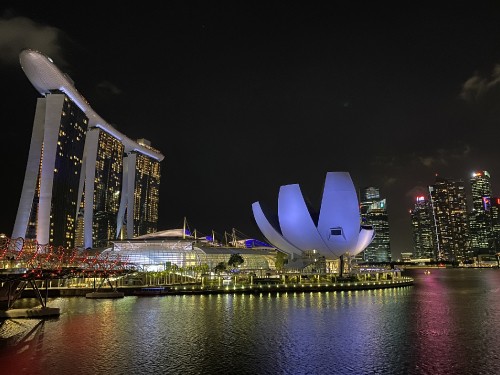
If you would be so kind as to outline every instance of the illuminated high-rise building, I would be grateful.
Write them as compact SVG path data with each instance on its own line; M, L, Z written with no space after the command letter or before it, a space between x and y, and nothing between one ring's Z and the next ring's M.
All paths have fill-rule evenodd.
M363 252L358 255L358 259L362 257L363 261L372 263L375 262L390 262L392 258L391 252L389 230L389 222L387 208L386 199L381 199L379 189L375 187L367 187L360 190L360 210L362 223L372 225L375 232L375 236L373 240Z
M436 235L431 203L427 196L417 196L414 207L410 212L414 247L413 256L416 259L428 259L435 260L437 251L436 244Z
M463 261L466 257L468 253L468 235L466 194L462 180L455 180L447 179L437 176L434 185L429 186L429 190L434 223L436 232L437 260L457 262Z
M12 237L17 238L35 239L39 243L71 248L77 246L87 248L105 246L112 240L118 238L129 238L157 231L160 175L160 163L164 156L144 139L133 141L118 131L100 117L77 90L69 77L61 72L47 56L32 50L23 50L20 55L21 66L31 83L43 97L38 98L25 177Z
M470 248L471 253L468 257L476 256L480 254L489 254L494 246L493 225L492 221L491 202L492 194L491 190L490 175L487 171L475 171L470 179L472 198L472 211L468 214L469 224Z
M485 210L484 197L491 198L491 188L490 175L488 171L477 171L473 173L470 179L471 188L472 196L472 203L473 209L478 210Z
M126 215L126 222L134 224L126 227L119 228L123 238L127 238L136 237L148 233L152 233L157 231L159 197L160 175L160 166L159 161L142 154L136 153L132 153L125 158L125 169L135 172L128 175L128 184L127 191L133 193L125 195L129 200L126 204L124 201L120 207L133 207L133 210L127 210ZM144 147L150 148L150 142L144 139L141 139L137 141Z
M490 254L496 254L500 253L500 197L492 197L490 201L491 205L490 207L492 228L492 233L493 239L492 246L490 250Z

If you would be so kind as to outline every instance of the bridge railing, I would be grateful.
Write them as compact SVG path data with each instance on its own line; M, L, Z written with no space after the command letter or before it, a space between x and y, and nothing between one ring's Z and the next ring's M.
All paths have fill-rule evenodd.
M124 258L119 255L110 256L80 250L75 248L71 249L44 244L40 244L33 240L26 240L22 238L10 238L6 236L0 236L0 268L7 269L26 269L28 273L36 275L37 277L48 276L54 277L61 276L69 276L79 274L90 276L111 276L130 272L134 267ZM47 275L48 271L51 275Z

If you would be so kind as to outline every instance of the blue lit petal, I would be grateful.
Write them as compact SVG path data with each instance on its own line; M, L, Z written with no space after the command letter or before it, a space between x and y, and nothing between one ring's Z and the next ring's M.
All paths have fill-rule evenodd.
M295 246L304 250L317 250L321 252L328 252L329 250L325 243L319 234L304 200L302 193L298 184L281 186L278 198L278 214L280 226L284 237Z
M260 230L266 239L272 244L276 247L290 254L302 255L302 251L290 243L271 225L269 221L266 217L261 207L259 202L254 202L252 205L253 214L256 222Z

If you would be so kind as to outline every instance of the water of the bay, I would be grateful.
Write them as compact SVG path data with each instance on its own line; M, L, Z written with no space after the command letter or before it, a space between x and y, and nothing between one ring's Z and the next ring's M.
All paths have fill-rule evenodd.
M50 301L48 306L59 306L62 312L59 317L51 319L13 319L0 321L0 374L73 374L252 374L500 374L500 269L432 269L430 275L419 269L402 273L415 278L415 284L409 287L350 292L298 293L247 295L238 294L148 297L127 296L121 299L87 299L83 297L58 298ZM28 299L23 299L17 306L33 303Z

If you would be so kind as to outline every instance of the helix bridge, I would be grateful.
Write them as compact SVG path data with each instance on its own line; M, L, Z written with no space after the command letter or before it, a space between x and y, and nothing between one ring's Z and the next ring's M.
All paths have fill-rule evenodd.
M136 271L135 266L119 255L106 252L106 256L92 250L70 249L39 244L35 241L21 238L11 238L1 235L0 242L0 310L8 310L21 295L25 288L31 287L42 306L46 307L49 281L58 279L93 278L102 281L109 281L113 277L119 277ZM45 293L41 290L45 285Z

